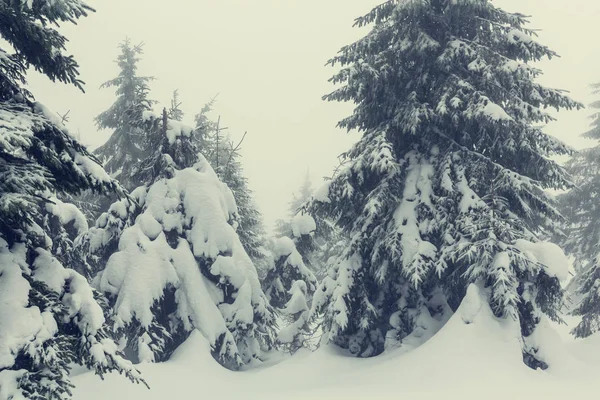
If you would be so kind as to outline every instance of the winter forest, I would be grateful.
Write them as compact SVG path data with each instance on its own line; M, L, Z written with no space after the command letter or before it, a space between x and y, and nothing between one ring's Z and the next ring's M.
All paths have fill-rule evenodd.
M600 191L600 64L589 48L600 14L600 6L591 0L523 0L380 0L171 2L128 0L0 0L0 400L143 399L192 398L249 399L555 399L600 393L600 211L596 204Z

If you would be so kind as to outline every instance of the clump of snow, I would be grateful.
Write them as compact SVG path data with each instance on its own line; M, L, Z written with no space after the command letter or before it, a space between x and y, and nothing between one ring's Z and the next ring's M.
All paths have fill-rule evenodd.
M76 153L73 160L75 164L79 169L82 174L90 179L93 184L99 184L112 182L112 179L100 164L86 156Z
M316 190L313 196L314 200L319 202L326 203L330 203L331 201L329 197L329 191L332 181L333 180L328 180Z
M544 270L547 275L558 278L562 282L566 281L569 276L569 272L570 264L569 260L560 247L550 242L538 242L534 243L523 239L518 239L514 245L527 256L531 261L540 263L544 266Z
M167 128L166 133L169 144L174 144L178 137L190 137L195 129L176 120L168 119L167 122ZM147 121L158 120L156 119L162 120L162 117L158 115L151 111L144 111L142 115L143 120Z
M529 35L522 31L517 29L512 29L507 33L507 37L510 43L516 44L520 43L524 43L528 44L533 42L533 38Z
M316 223L312 216L303 213L299 213L292 218L291 225L293 235L298 238L304 235L308 235L316 230Z
M58 217L61 224L64 226L72 222L78 236L88 231L88 224L84 214L75 205L68 203L64 203L55 197L51 197L49 203L46 203L46 211Z
M491 119L495 121L511 121L513 120L500 105L494 103L488 100L484 107L481 109L481 113Z
M33 105L34 112L43 115L51 123L57 127L62 131L69 134L69 131L63 123L62 118L56 113L51 111L48 107L43 104L39 102L35 102Z
M282 237L275 240L274 244L273 253L275 259L292 254L296 249L294 242L290 238L286 237Z

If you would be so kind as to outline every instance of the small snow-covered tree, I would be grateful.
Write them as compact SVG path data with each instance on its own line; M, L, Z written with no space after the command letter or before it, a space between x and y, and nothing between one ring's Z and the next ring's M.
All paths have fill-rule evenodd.
M88 226L78 208L58 200L57 196L74 195L87 188L100 193L120 190L115 181L111 180L96 160L66 129L56 115L34 100L32 94L22 88L29 65L52 79L82 87L83 82L78 79L78 65L72 57L64 54L66 38L55 28L60 22L73 22L92 10L80 0L65 0L50 2L3 2L0 8L0 35L16 50L13 55L0 48L0 388L3 398L17 398L63 400L70 399L73 386L69 377L71 363L83 365L101 375L111 371L123 373L133 381L141 381L138 372L122 357L110 336L108 309L106 302L90 286L85 278L70 267L73 260L73 236L79 236Z
M600 331L600 209L597 201L600 191L600 145L582 151L575 155L566 165L567 170L571 173L575 186L571 191L560 197L563 210L570 223L565 236L564 247L567 252L575 257L575 268L578 273L572 283L577 301L574 305L573 314L582 317L580 322L571 332L578 338L586 337ZM583 137L600 140L600 112L595 112L592 116L593 120L592 129L584 133ZM592 85L594 94L600 94L600 84ZM600 109L600 100L590 105L596 109Z
M123 230L118 241L118 250L110 256L104 269L95 281L101 291L106 294L114 310L115 327L128 341L128 347L143 361L165 361L194 328L200 330L210 342L213 356L224 366L233 369L260 359L262 350L270 348L273 341L273 314L260 285L256 271L235 230L237 223L237 209L232 192L219 179L204 157L199 154L193 129L168 118L165 109L162 118L147 112L144 116L156 150L139 168L140 175L135 178L147 183L133 192L132 196L141 209L135 212L135 222Z
M456 309L471 282L483 282L497 317L515 318L522 328L523 360L533 368L546 366L531 334L543 316L556 319L563 295L558 280L563 271L543 263L532 251L524 256L518 246L536 242L560 229L562 219L554 201L543 189L569 187L567 173L548 156L571 153L569 147L543 132L539 125L553 120L544 108L580 108L559 90L545 88L534 79L542 73L530 63L556 54L534 40L534 33L526 27L527 20L522 14L505 12L487 0L441 0L411 1L389 0L356 21L357 26L373 25L367 36L344 48L329 62L342 68L330 81L342 85L324 99L355 102L355 111L338 124L343 128L360 130L363 136L345 155L348 162L332 181L325 196L310 207L318 221L322 215L338 223L350 240L345 250L322 283L313 302L313 311L324 315L324 326L330 341L362 357L380 354L388 341L401 341L412 334L421 316L443 319L446 305L439 295L442 289L452 308ZM506 203L484 201L494 182L494 196Z
M292 240L286 237L281 237L275 241L273 252L275 262L268 271L263 283L263 287L271 305L278 309L286 324L279 333L277 342L286 350L293 353L303 346L309 332L308 322L310 300L316 288L317 281L312 271L305 266L301 256Z
M153 150L143 146L148 140L148 134L145 130L144 112L151 111L154 102L148 98L149 92L149 82L155 78L138 76L138 64L143 51L143 44L133 45L130 40L126 39L119 46L121 52L116 61L120 70L119 75L103 84L101 88L116 88L117 99L109 108L96 117L96 124L101 129L112 129L113 133L107 142L94 151L103 164L106 171L130 191L140 185L133 177L137 169L138 164L149 156Z

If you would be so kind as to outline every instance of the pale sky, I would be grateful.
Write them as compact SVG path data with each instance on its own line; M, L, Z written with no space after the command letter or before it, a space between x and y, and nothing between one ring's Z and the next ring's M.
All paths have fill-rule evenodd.
M334 71L324 65L342 46L359 38L367 30L352 28L353 19L367 12L383 0L168 0L94 0L87 2L98 11L81 20L77 26L64 26L62 30L70 40L68 48L80 64L81 77L86 83L86 94L66 85L52 83L35 73L30 74L30 87L37 99L62 115L70 109L69 126L73 132L80 131L82 141L93 149L103 143L112 132L96 130L92 119L116 99L112 89L98 89L101 83L116 76L119 71L114 61L118 53L117 45L128 35L134 43L145 42L145 52L139 74L156 76L157 80L151 84L151 97L167 106L173 89L178 89L186 116L183 120L192 126L194 116L209 99L218 93L214 116L219 116L235 140L248 130L242 149L244 168L267 226L271 228L275 219L285 216L288 202L301 183L308 168L316 187L337 163L337 156L346 150L357 137L335 127L337 121L352 111L352 104L325 103L320 97L334 89L327 81ZM561 58L539 64L546 74L540 80L547 86L569 90L573 98L587 104L595 100L589 93L588 84L600 81L600 57L596 51L596 40L600 35L600 2L592 0L495 0L497 6L531 15L531 27L540 29L539 40L560 54ZM589 126L590 109L578 112L562 112L547 131L577 148L587 147L595 144L577 137Z

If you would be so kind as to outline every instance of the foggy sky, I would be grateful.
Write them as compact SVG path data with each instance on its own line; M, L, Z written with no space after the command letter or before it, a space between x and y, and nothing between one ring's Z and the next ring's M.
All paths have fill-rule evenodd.
M157 80L151 84L151 98L161 102L156 109L167 106L173 89L178 89L185 113L184 122L193 125L193 117L210 98L219 93L214 113L235 139L248 132L242 147L244 169L269 229L275 219L285 216L292 192L297 190L309 168L314 185L319 185L323 176L330 176L339 154L347 149L358 136L335 128L336 122L352 111L352 105L323 102L320 97L334 89L327 81L335 70L324 65L340 48L366 33L365 29L352 28L353 19L383 0L168 0L96 0L87 2L98 11L74 25L60 28L70 40L68 48L80 64L81 77L86 83L86 95L66 85L52 83L34 72L30 74L30 87L37 99L61 114L70 110L69 128L74 132L80 131L82 142L94 149L109 137L110 131L97 131L92 119L116 99L112 89L99 89L99 84L118 75L118 68L114 61L118 53L117 45L127 36L135 43L144 42L144 54L139 74L156 76ZM538 39L563 57L539 64L546 74L539 81L548 86L569 90L573 98L587 104L597 99L590 96L588 84L600 81L600 59L594 40L600 36L600 2L593 0L496 0L495 5L533 16L531 27L541 29ZM588 128L591 110L558 113L559 121L550 125L547 131L577 148L589 147L595 144L578 136Z

